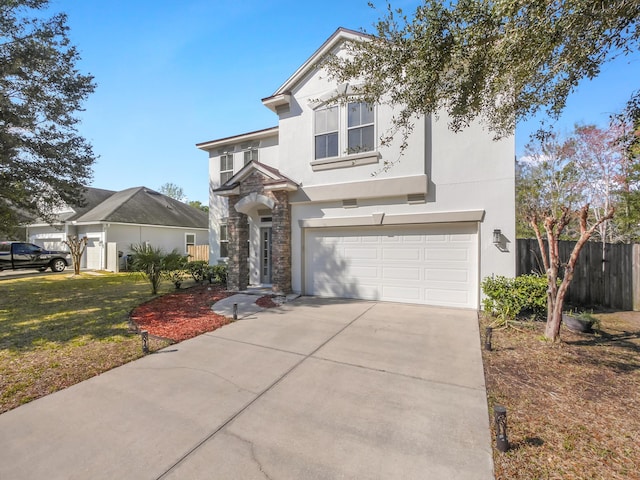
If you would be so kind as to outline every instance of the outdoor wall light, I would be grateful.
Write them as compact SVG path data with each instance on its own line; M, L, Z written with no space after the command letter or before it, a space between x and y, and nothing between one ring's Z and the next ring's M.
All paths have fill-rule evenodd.
M494 229L493 232L493 244L498 245L502 243L502 237L501 230L499 229Z

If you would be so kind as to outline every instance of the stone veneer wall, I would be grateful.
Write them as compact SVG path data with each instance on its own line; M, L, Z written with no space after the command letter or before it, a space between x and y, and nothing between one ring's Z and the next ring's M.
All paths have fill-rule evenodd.
M291 292L291 209L288 200L288 193L284 190L271 193L276 201L275 205L272 211L272 286L273 292L282 293L287 293Z
M229 196L228 207L228 222L227 226L229 239L228 248L228 268L227 289L234 291L245 290L249 283L249 270L247 250L246 246L249 239L249 231L248 216L235 210L235 204L239 201L241 197L237 195Z
M228 208L229 262L228 271L228 290L243 290L247 288L249 281L249 264L246 245L249 239L249 227L247 215L236 211L235 206L238 201L250 193L256 193L270 197L275 203L272 214L272 288L275 293L289 293L291 289L291 211L287 192L283 191L270 192L264 190L264 178L259 172L255 172L242 181L239 187L239 195L233 195L229 197Z

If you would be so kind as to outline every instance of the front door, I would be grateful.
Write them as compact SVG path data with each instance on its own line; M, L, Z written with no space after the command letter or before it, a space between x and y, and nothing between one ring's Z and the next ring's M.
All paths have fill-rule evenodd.
M272 227L260 228L260 281L264 284L271 284L272 282L271 278L272 268Z

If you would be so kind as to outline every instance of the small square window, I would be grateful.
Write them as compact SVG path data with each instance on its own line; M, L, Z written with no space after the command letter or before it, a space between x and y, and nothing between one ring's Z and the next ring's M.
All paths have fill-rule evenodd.
M191 246L195 246L196 242L196 235L192 233L186 233L185 236L185 253L189 253L189 247Z

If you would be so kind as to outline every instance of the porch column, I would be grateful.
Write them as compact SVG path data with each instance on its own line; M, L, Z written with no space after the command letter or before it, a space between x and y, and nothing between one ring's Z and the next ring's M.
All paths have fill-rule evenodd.
M248 216L235 210L235 205L240 198L237 194L229 197L228 202L228 227L227 225L229 239L228 250L228 274L227 289L234 291L246 290L249 282L248 249L249 233Z
M277 293L291 293L291 212L290 205L288 201L288 193L285 191L274 191L272 193L276 201L272 211L272 290Z

